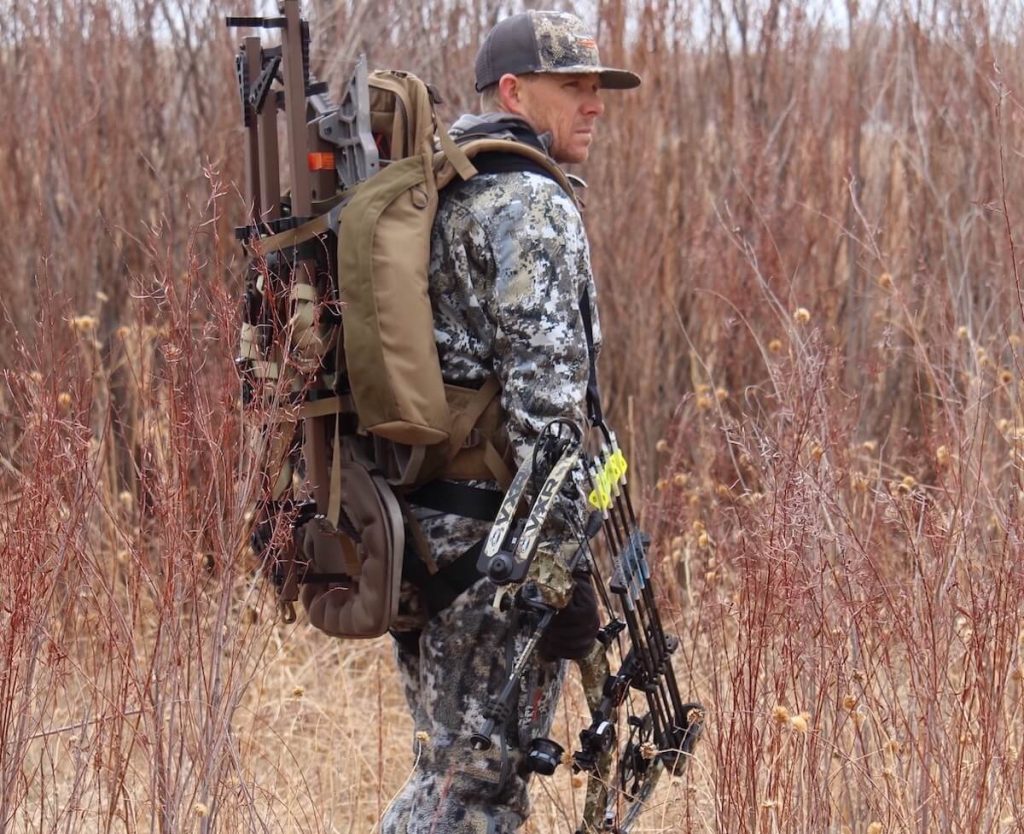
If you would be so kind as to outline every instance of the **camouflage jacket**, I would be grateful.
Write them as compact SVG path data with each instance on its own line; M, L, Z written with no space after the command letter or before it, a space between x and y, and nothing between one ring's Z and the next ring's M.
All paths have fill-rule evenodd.
M533 172L482 174L450 186L442 193L431 239L430 292L439 357L446 383L478 388L492 374L498 377L517 467L529 453L540 431L552 418L565 417L585 426L589 355L579 303L585 290L589 290L596 352L601 342L588 244L581 216L572 199L553 180ZM442 568L462 555L469 546L487 536L490 523L417 507L414 511L435 562ZM417 589L406 580L402 588L400 614L393 628L399 631L423 628L427 615ZM553 519L545 528L541 547L555 547L565 539L564 516ZM456 137L483 122L494 122L498 116L462 117L452 129Z
M589 291L596 350L600 337L588 243L581 216L572 199L551 179L528 171L478 175L467 182L453 184L442 193L431 242L430 289L437 342L443 375L448 383L477 387L492 373L498 377L511 440L519 462L545 424L555 417L566 417L585 425L585 398L590 362L579 304L584 291ZM452 128L455 137L472 132L473 126L505 117L464 115Z

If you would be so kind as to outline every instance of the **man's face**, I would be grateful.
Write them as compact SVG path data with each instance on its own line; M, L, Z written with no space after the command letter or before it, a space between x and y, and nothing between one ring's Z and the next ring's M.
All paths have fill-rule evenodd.
M550 132L552 136L551 156L559 163L577 163L587 161L595 123L605 109L599 93L600 88L599 77L596 73L572 74L548 73L519 76L520 88L519 102L520 113L538 133Z

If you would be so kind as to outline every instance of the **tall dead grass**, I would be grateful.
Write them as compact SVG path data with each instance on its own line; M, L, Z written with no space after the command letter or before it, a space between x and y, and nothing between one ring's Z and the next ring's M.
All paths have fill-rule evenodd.
M685 643L678 670L709 709L708 733L688 779L661 789L643 823L649 831L1010 832L1023 828L1020 468L1023 453L1020 254L1024 142L1022 18L1015 2L851 2L839 9L786 1L604 0L596 6L603 59L638 69L646 83L633 95L609 94L598 146L583 173L605 336L603 388L647 501L668 606ZM7 173L0 181L4 273L0 280L0 647L0 831L368 831L412 764L407 725L385 642L350 644L275 624L243 545L254 480L240 451L234 369L239 257L229 229L240 217L241 162L232 61L235 44L221 17L252 10L214 0L51 1L0 14L0 77L13 105L0 128ZM474 103L469 70L477 41L505 4L434 0L416 6L355 1L313 5L319 71L337 85L360 48L378 65L403 66L435 81L446 94L448 118ZM574 794L567 773L537 785L532 831L562 830ZM583 702L570 691L559 733L574 736Z

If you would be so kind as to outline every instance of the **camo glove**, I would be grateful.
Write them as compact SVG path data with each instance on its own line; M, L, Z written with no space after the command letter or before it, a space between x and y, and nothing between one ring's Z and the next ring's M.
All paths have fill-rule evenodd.
M590 577L575 579L568 603L556 614L538 642L538 649L544 657L551 660L558 659L579 660L588 654L593 647L600 625L597 596Z

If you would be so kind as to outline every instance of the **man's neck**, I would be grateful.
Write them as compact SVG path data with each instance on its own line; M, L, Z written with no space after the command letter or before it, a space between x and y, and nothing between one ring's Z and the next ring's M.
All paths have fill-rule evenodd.
M461 117L453 127L465 135L505 136L540 150L546 154L550 154L551 134L546 132L539 134L531 124L519 115L503 111L495 111L482 114Z

